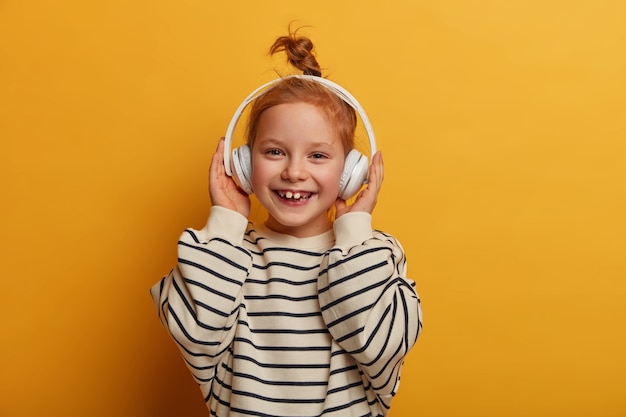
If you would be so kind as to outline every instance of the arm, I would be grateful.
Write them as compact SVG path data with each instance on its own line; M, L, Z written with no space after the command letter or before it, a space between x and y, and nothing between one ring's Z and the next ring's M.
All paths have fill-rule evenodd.
M208 382L215 374L215 366L224 352L232 342L240 306L242 302L242 285L252 264L251 254L241 246L247 221L242 215L222 207L213 206L206 226L201 230L187 229L182 235L178 243L178 262L175 268L150 290L157 308L160 320L176 342L193 374L199 382Z
M413 281L406 278L406 261L403 249L393 237L380 232L372 232L370 214L363 212L347 213L335 221L336 246L330 250L324 258L319 279L319 298L323 317L333 338L355 358L365 376L371 383L381 401L388 407L397 390L401 367L405 356L414 344L421 330L422 324L420 301Z
M150 290L157 307L160 319L177 343L188 365L198 382L208 382L215 374L215 366L224 352L232 342L239 310L242 300L242 286L251 266L251 255L241 246L250 208L250 199L226 173L223 160L224 152L224 141L222 137L212 158L209 174L209 192L212 204L211 213L205 228L199 231L188 229L182 235L178 244L178 265Z

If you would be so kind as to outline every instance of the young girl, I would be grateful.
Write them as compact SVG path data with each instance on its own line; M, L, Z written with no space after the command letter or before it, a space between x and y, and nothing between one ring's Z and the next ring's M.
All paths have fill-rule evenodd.
M383 163L380 151L373 155L367 183L351 205L339 197L345 158L353 147L357 113L341 96L310 76L322 77L310 40L293 34L278 38L270 52L286 51L289 61L309 77L284 77L254 100L248 122L247 141L250 150L251 174L249 186L269 214L264 224L249 223L250 198L228 174L224 163L225 141L221 140L211 162L209 190L212 204L207 224L202 230L186 229L178 243L178 265L151 289L162 322L173 337L202 392L212 416L385 416L398 389L403 360L421 331L420 301L413 281L405 277L406 263L403 249L393 236L371 228L371 217L383 179Z

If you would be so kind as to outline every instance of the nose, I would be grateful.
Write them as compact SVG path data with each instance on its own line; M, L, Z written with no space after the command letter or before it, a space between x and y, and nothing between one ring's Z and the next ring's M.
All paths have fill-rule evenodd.
M298 158L289 158L283 170L281 175L282 179L292 182L296 182L301 181L307 178L307 171L305 166L305 162Z

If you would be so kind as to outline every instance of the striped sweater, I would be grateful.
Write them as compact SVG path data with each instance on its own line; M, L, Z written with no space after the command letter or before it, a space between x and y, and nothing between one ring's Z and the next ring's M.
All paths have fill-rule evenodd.
M213 207L206 226L200 230L186 229L178 242L178 262L175 268L151 289L160 319L177 344L193 376L199 385L212 416L290 416L297 417L314 416L337 417L386 415L399 385L401 367L405 356L416 340L421 330L421 308L414 282L405 277L406 261L401 245L390 235L372 230L370 213L348 213L336 220L332 230L314 237L301 238L280 234L250 223L240 214L221 207Z

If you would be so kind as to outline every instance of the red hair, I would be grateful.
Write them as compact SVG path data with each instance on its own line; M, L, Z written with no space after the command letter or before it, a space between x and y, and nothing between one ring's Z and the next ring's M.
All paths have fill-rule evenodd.
M281 104L294 103L307 103L315 106L325 114L329 122L333 124L338 133L346 154L354 147L354 138L357 119L355 111L351 106L333 92L323 85L314 81L295 77L285 77L255 100L252 106L248 120L247 133L247 143L252 148L254 143L260 118L264 111L271 107ZM279 37L270 48L270 53L285 52L289 63L308 75L321 76L321 70L313 52L314 47L310 39L303 36L297 36L295 31L286 36Z

